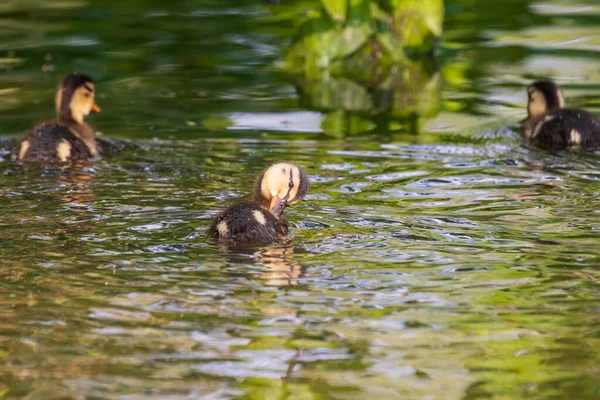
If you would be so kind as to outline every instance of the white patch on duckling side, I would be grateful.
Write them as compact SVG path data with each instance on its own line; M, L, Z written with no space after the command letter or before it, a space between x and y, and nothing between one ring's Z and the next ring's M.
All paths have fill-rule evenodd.
M581 134L576 129L572 129L570 133L569 140L569 146L572 147L579 147L581 144Z
M255 217L256 221L262 225L266 225L266 219L262 211L256 210L254 212L253 210L254 219Z
M217 230L220 236L223 237L228 237L229 233L229 229L227 224L225 221L221 221L218 225L217 223Z
M29 141L23 141L20 148L19 153L18 159L21 160L24 158L30 146L30 145Z
M67 161L71 154L71 144L67 141L63 139L58 145L56 151L57 149L57 155L60 161L63 162Z

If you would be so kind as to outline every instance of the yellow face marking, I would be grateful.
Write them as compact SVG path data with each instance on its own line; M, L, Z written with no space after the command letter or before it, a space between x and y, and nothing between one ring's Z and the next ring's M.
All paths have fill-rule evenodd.
M224 237L228 237L229 235L229 229L227 224L225 221L221 221L217 226L217 230L219 234L219 236Z
M23 141L21 144L21 145L18 158L19 160L23 160L30 146L30 145L29 141Z
M254 212L253 210L253 215L256 221L262 225L266 225L266 219L264 215L261 211L257 210L255 210Z
M300 172L295 165L287 163L280 163L270 166L265 172L261 184L261 192L264 198L269 199L273 197L278 197L283 200L290 192L288 199L292 199L296 194L298 190ZM290 189L290 170L292 177L292 182L294 183L294 187Z
M67 161L71 154L71 144L65 140L62 140L58 145L56 151L57 149L57 155L60 161L63 162Z
M94 83L90 82L87 82L83 85L88 91L93 93L95 91L95 87Z
M541 92L534 89L530 94L529 99L528 107L528 111L529 117L538 117L544 114L547 110L547 103L545 98Z
M97 112L99 109L95 103L95 93L94 84L90 82L86 82L85 84L77 88L73 94L70 104L71 114L72 118L81 125L85 116L89 115L91 111Z

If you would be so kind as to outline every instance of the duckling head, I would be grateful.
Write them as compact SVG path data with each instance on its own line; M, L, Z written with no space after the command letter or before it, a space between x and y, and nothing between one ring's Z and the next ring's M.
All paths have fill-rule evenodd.
M56 98L56 107L59 121L66 123L74 122L81 125L84 121L84 117L92 113L99 113L101 110L95 102L95 87L92 79L88 76L77 73L73 73L64 78L58 88Z
M537 81L528 86L528 119L537 119L549 113L553 113L557 112L564 107L564 97L560 88L554 82L548 81Z
M267 209L275 216L279 218L285 208L289 205L294 204L303 199L308 192L309 181L305 171L300 165L291 163L276 163L266 169L256 182L254 190L254 202Z

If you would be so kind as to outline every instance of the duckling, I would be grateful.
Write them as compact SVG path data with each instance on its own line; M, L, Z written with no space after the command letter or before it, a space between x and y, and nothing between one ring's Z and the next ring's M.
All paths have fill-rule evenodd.
M592 114L584 110L565 108L564 97L561 90L555 83L548 81L538 81L528 86L528 117L522 121L523 133L529 144L536 147L552 151L557 151L565 149L589 149L600 146L600 121Z
M234 205L216 218L209 230L210 234L216 239L223 242L237 243L260 242L270 242L277 238L286 236L288 232L288 224L283 214L284 209L288 206L296 203L304 198L308 191L309 181L304 169L299 164L287 163L276 163L266 169L256 182L254 188L253 201Z
M57 120L44 122L34 128L23 137L12 153L11 158L20 162L37 162L52 163L80 159L86 159L96 156L98 152L94 131L91 126L84 122L84 117L92 113L99 113L101 110L95 102L95 87L92 79L88 76L77 73L73 73L64 78L58 88L55 99L57 115Z

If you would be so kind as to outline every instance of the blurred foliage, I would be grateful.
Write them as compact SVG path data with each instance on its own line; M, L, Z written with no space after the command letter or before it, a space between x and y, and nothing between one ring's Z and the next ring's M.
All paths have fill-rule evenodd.
M322 0L319 6L309 11L298 28L298 35L286 56L285 63L287 69L298 76L297 85L304 107L328 112L322 126L324 131L335 136L366 131L379 127L392 128L404 127L407 121L410 133L418 132L418 119L423 116L435 115L440 106L442 82L437 65L432 56L434 47L442 32L444 9L442 0ZM382 115L387 117L384 126L378 120Z
M294 71L312 75L323 69L340 69L346 72L346 65L352 72L357 68L363 69L393 65L406 60L407 56L422 55L432 51L437 39L441 36L444 12L442 0L321 0L320 7L308 12L298 30L298 36L288 54L286 60L287 67Z

